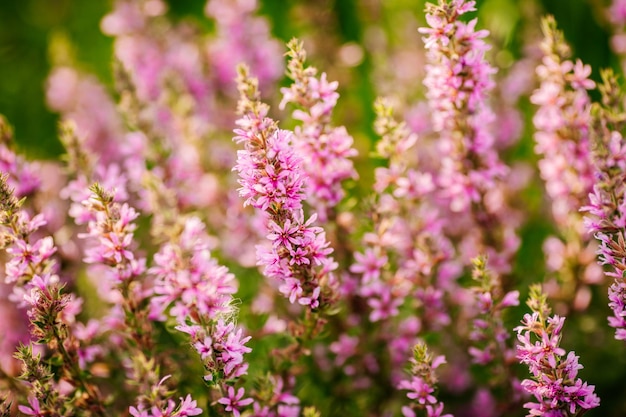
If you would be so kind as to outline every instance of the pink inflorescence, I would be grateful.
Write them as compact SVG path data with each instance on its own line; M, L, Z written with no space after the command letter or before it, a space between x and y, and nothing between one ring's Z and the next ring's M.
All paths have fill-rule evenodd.
M420 29L427 52L426 74L424 83L429 104L440 157L435 178L441 207L448 207L451 216L459 216L459 222L448 227L448 233L462 235L462 240L458 246L464 264L482 253L489 257L492 268L498 273L510 273L510 260L519 246L519 240L516 235L517 215L507 203L505 181L510 171L501 161L497 151L500 138L496 138L493 133L494 114L489 103L489 98L494 86L492 75L496 72L484 56L491 47L483 40L489 33L485 30L476 30L477 18L466 22L461 16L475 10L475 2L462 0L439 0L438 4L426 3L426 20L429 26Z
M236 327L232 320L236 312L233 306L233 295L237 290L234 276L223 266L219 265L210 253L211 241L206 233L204 224L196 217L190 217L184 221L184 228L176 240L163 244L158 253L154 257L154 266L147 271L155 278L154 287L155 296L151 300L151 318L159 320L166 320L165 311L169 306L169 315L175 319L178 330L189 335L192 345L200 356L207 372L204 379L213 383L234 379L246 374L248 365L244 360L244 355L252 350L244 345L250 340L250 336L243 337L243 330Z
M402 380L397 388L408 391L406 396L413 401L412 406L402 406L402 413L404 417L416 417L416 410L424 410L427 417L453 417L452 414L443 414L444 403L438 400L435 393L437 382L437 377L435 371L439 366L446 363L445 357L441 355L434 357L430 354L425 344L421 342L414 347L414 356L411 360L411 378Z
M566 58L566 47L560 38L554 20L546 19L544 23L545 38L542 44L544 55L542 64L536 70L541 82L540 86L531 97L531 102L539 106L533 120L536 130L534 137L536 142L535 151L543 157L538 164L541 175L546 184L546 190L552 201L553 213L557 222L561 227L568 226L573 212L575 217L578 209L584 202L594 183L591 155L590 130L591 118L590 109L591 105L587 90L595 88L595 83L589 79L591 68L579 60L574 63Z
M307 176L307 201L315 207L321 221L327 221L330 212L342 199L345 194L341 183L349 178L356 179L357 174L350 159L358 154L353 147L353 140L344 126L334 127L331 123L332 112L337 103L339 96L337 92L338 82L328 82L325 72L317 77L317 70L312 67L304 67L306 54L300 42L294 39L288 44L290 60L288 67L288 76L294 80L290 87L281 89L283 97L279 107L284 108L287 103L294 103L297 107L292 114L294 119L303 123L295 128L293 144L297 152L303 159L302 164Z
M563 326L565 318L557 315L550 316L550 310L546 303L546 299L539 287L535 286L531 288L531 293L528 303L532 310L533 314L525 314L522 325L515 328L519 343L517 347L517 357L520 362L528 366L533 378L522 381L523 388L536 398L536 402L528 402L523 406L529 410L528 417L537 416L561 416L565 417L580 415L581 410L588 410L599 406L600 400L594 391L595 387L577 378L578 371L583 368L574 352L569 352L566 356L566 351L560 347Z
M441 135L440 146L443 158L439 182L449 200L451 210L458 212L465 211L471 203L479 202L483 191L493 184L494 180L506 171L493 147L495 140L488 128L495 118L488 104L488 95L495 85L491 78L495 71L484 58L490 47L483 39L489 34L486 30L475 31L477 18L466 23L458 18L464 14L475 10L475 1L454 0L449 2L440 0L439 5L428 4L426 18L429 27L418 29L423 33L428 62L424 81L431 110L434 130ZM471 157L477 160L468 167L462 161Z
M91 212L93 217L87 222L87 233L79 235L85 239L89 239L92 244L86 251L84 261L88 264L107 265L106 273L113 283L121 283L134 280L143 274L146 269L146 259L135 254L135 243L133 238L136 227L134 222L140 214L126 203L121 204L114 201L114 194L109 194L97 185L92 188L91 196L83 201L83 205Z
M276 129L273 121L266 117L268 107L244 97L240 100L240 106L251 104L251 108L237 122L239 128L235 130L235 141L244 145L244 150L239 150L235 170L239 173L240 193L247 204L267 214L268 239L271 245L258 247L258 263L263 266L265 275L280 282L279 290L292 302L307 306L311 309L319 309L322 298L329 297L321 291L334 281L332 271L338 266L329 255L332 251L322 229L312 225L316 218L315 213L306 220L302 207L306 177L302 168L302 160L296 153L292 145L292 132ZM241 92L246 87L247 77L240 81Z
M169 399L165 407L158 407L154 406L147 409L141 405L137 407L130 406L129 412L132 417L179 417L200 415L202 413L202 409L197 406L197 401L193 400L189 394L184 398L180 397L180 404L177 406L174 400Z
M584 222L586 230L593 235L599 244L597 251L599 265L605 267L605 275L614 281L608 289L609 306L614 314L608 318L610 327L615 328L615 339L626 340L626 283L624 279L626 268L626 190L625 182L626 160L626 144L621 131L625 125L618 115L623 114L623 95L617 88L618 84L617 78L611 71L603 72L603 83L600 87L603 97L604 106L599 110L602 122L594 129L598 139L595 144L593 158L596 182L589 196L589 203L579 210L587 213Z
M178 242L171 242L165 243L154 257L154 266L148 271L155 276L154 289L155 296L151 300L153 317L164 318L163 312L169 305L173 304L170 314L174 317L179 324L184 324L191 313L210 320L215 320L221 316L228 316L232 313L231 300L237 289L233 274L229 273L226 267L219 265L210 252L211 242L200 219L192 217L185 221L183 230L179 237Z
M374 230L363 235L363 250L353 253L354 259L349 271L361 278L358 293L372 310L369 316L371 322L391 319L400 313L400 308L405 301L412 298L419 302L430 326L434 328L450 323L450 319L444 307L442 288L437 288L434 277L438 268L450 255L450 244L442 232L443 223L439 217L438 210L431 205L435 187L432 174L415 169L411 164L416 148L417 137L409 132L405 124L396 122L393 117L393 110L390 104L384 100L379 100L375 105L376 118L375 129L381 138L376 147L378 155L388 160L388 166L375 168L374 203L373 210L375 219Z
M473 327L469 337L473 343L468 351L472 358L472 362L481 365L487 365L501 362L508 364L514 362L514 351L506 344L510 336L509 331L505 328L503 320L503 311L508 308L519 305L519 291L515 290L503 294L500 279L488 270L486 260L478 257L474 262L473 279L478 282L472 289L475 297L476 315L472 323Z
M24 200L17 200L8 186L6 173L0 176L0 239L4 248L11 257L6 264L6 283L13 285L13 298L20 306L28 308L27 313L31 325L30 332L33 339L28 346L23 345L18 348L15 357L20 359L24 365L21 377L28 385L31 394L28 399L31 407L23 406L19 409L26 414L37 415L52 414L52 410L57 408L51 393L58 388L52 384L49 368L39 365L41 354L35 354L33 348L42 351L45 345L50 355L56 356L55 361L58 371L64 375L69 387L65 390L68 398L74 396L78 397L83 396L84 403L93 406L97 416L101 415L102 405L97 391L87 382L81 368L80 352L86 352L80 346L79 339L73 334L72 326L76 324L76 317L81 311L82 300L64 291L64 286L59 277L59 266L54 256L57 249L51 236L37 237L38 231L46 223L42 215L29 216L22 207ZM37 364L34 370L32 364Z

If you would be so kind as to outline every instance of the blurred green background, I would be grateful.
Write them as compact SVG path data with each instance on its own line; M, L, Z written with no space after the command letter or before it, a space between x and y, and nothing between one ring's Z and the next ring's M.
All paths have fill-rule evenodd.
M62 150L56 138L56 116L46 109L44 95L44 83L51 66L48 49L50 40L59 36L66 36L74 44L77 63L85 70L94 74L112 91L111 66L112 40L100 32L99 21L112 7L112 2L104 0L1 0L0 5L0 111L14 125L19 146L32 158L55 158ZM576 55L594 67L594 78L597 78L599 68L615 64L609 52L607 29L602 12L606 6L603 2L594 0L543 0L537 5L545 11L555 15ZM344 41L362 42L363 32L362 9L383 0L261 0L261 13L269 18L275 36L285 41L305 30L326 30L294 19L290 12L295 6L307 3L325 10L336 23L337 35ZM481 17L481 25L504 33L509 47L515 52L520 46L514 35L520 20L519 8L533 0L478 0ZM173 18L190 17L210 30L211 26L203 14L204 0L169 0L170 14ZM419 22L423 21L424 0L384 0L386 8L394 7L414 15ZM367 106L375 89L368 85L368 63L366 59L357 71L361 73L359 89L365 96L360 102ZM364 109L367 119L371 119L371 110ZM415 42L422 42L416 31Z

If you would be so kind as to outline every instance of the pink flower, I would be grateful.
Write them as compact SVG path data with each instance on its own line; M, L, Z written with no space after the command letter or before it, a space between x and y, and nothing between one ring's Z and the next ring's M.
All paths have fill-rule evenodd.
M372 248L367 248L363 254L356 251L354 255L356 262L350 266L350 271L357 274L362 274L363 280L366 284L367 283L379 278L383 267L387 264L388 260L387 256Z
M436 404L437 400L432 394L435 390L429 385L420 377L415 376L409 381L402 381L399 386L402 389L409 390L406 396L410 399L417 400L418 403L422 405L429 404Z
M39 417L43 417L48 414L41 410L38 399L33 396L29 396L28 399L29 406L25 406L21 405L18 406L19 411L27 415Z
M269 227L274 231L266 236L267 238L275 244L273 245L284 245L287 249L292 250L292 244L296 245L300 243L300 239L297 237L297 233L299 230L299 224L292 225L291 220L287 219L282 227L270 220Z
M266 108L260 101L248 102L257 110L242 115L237 124L240 128L235 130L236 135L234 140L244 144L244 150L238 151L237 165L233 169L239 173L239 193L245 200L244 205L249 204L268 216L269 233L265 236L272 242L271 248L259 245L257 249L258 264L264 267L264 273L267 277L277 279L279 283L279 291L289 298L290 302L308 306L309 309L317 309L320 305L320 282L322 278L330 277L325 282L333 282L332 272L338 265L328 256L332 251L322 229L311 225L318 217L314 214L305 222L302 207L306 177L302 168L302 159L294 150L292 133L274 128L272 120L265 118ZM242 102L250 100L243 96Z
M191 416L200 415L203 410L197 406L197 402L193 399L189 393L185 398L180 397L180 404L177 413L173 414L176 416Z
M529 393L534 396L537 402L526 403L524 407L530 410L530 415L561 415L566 410L573 415L580 411L597 407L600 401L594 391L594 386L589 386L577 377L578 370L583 367L578 363L578 358L572 351L564 358L565 350L559 347L564 318L555 315L544 319L540 315L539 310L543 313L551 313L544 300L540 301L537 290L531 287L531 300L528 304L533 306L533 314L525 314L522 324L516 328L518 335L517 358L524 364L528 366L533 378L522 381L522 387Z
M254 400L251 398L242 399L245 392L244 388L239 388L236 394L234 389L232 386L228 386L227 392L227 396L222 398L218 399L218 403L225 405L225 411L231 411L235 417L239 417L241 413L241 408L253 403Z
M443 403L439 403L435 405L426 405L427 417L453 417L453 415L451 414L442 414L443 412L444 405Z
M152 417L152 416L149 411L144 409L145 408L141 405L137 408L131 405L129 408L129 412L131 416L136 417Z
M300 41L294 40L288 44L290 58L287 74L294 81L290 87L281 89L283 97L279 108L284 108L287 103L293 103L297 106L292 113L293 119L302 121L302 125L295 128L293 145L296 151L303 159L302 167L308 178L307 200L316 210L322 222L327 221L329 210L338 204L345 194L341 183L350 178L356 179L357 175L352 162L349 158L356 156L357 152L353 147L353 140L344 126L334 127L331 123L331 116L339 95L336 91L338 82L328 82L326 74L322 73L319 78L315 76L316 72L315 68L305 66L306 53Z

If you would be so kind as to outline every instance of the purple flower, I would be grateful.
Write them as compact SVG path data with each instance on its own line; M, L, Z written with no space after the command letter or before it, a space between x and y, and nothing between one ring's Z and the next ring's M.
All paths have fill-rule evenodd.
M203 410L197 406L197 402L192 399L191 395L188 394L185 398L180 397L180 404L177 413L173 414L176 416L191 416L200 415Z
M436 399L432 394L435 390L429 385L420 377L413 376L413 378L409 381L402 381L399 386L400 389L408 390L407 397L410 399L417 400L418 403L422 405L429 404L434 404L438 401Z
M42 417L48 414L43 412L40 408L39 402L37 398L33 396L29 396L28 399L29 406L25 406L21 405L18 406L19 411L25 414L38 417Z
M482 253L488 254L495 272L509 272L511 258L518 246L517 240L508 238L515 235L516 223L507 204L493 205L492 200L494 194L504 195L508 169L499 159L496 140L492 126L495 116L489 105L489 97L494 86L492 76L496 71L487 61L485 56L490 47L483 39L489 34L484 30L476 30L477 19L466 21L459 16L475 9L473 1L455 0L450 2L426 3L426 21L430 27L420 29L426 49L426 75L423 82L431 111L433 129L438 136L438 156L440 160L436 165L437 172L433 179L441 200L455 216L464 219L463 234L469 242L461 243L473 246L473 251L463 255L463 263ZM427 177L423 177L423 190L400 191L418 194L426 192L430 187ZM456 230L458 225L450 226Z
M225 411L231 411L235 417L239 417L241 413L241 408L242 408L254 402L253 398L248 398L242 399L245 392L244 388L239 388L235 394L235 390L232 386L228 386L227 392L227 396L218 399L218 403L225 405Z
M516 328L518 335L517 357L520 362L528 366L533 378L522 381L522 387L529 393L534 396L537 402L526 403L524 407L530 410L529 416L536 416L552 415L564 416L566 411L572 415L599 406L600 401L594 391L594 386L590 386L577 377L578 370L582 368L578 361L578 357L572 351L565 357L565 350L559 347L564 318L555 315L548 317L550 310L539 286L532 286L528 304L533 310L532 314L525 314L521 325Z
M449 414L442 416L443 408L443 403L438 400L434 394L437 381L435 369L446 362L443 356L433 357L428 350L425 343L421 342L414 346L414 356L411 360L411 378L400 381L398 388L410 391L406 394L409 399L414 400L413 405L402 407L402 412L405 417L415 417L414 409L426 410L426 415L429 417L453 417Z
M307 176L307 201L314 206L322 222L327 221L330 212L341 200L345 193L342 188L342 182L350 178L356 179L357 175L350 158L356 156L357 152L352 146L353 140L344 127L332 127L331 122L332 111L336 104L339 95L336 91L338 82L328 82L326 74L322 73L320 77L316 77L317 70L312 67L305 67L306 53L303 48L302 43L295 39L288 43L289 52L286 54L290 57L287 74L294 81L289 88L282 88L283 98L279 107L284 108L287 103L294 103L297 107L292 114L294 119L302 121L302 125L297 127L295 133L294 147L303 160L303 170Z
M363 278L364 284L368 283L379 278L383 267L388 264L388 259L386 255L377 253L377 251L371 248L367 248L364 253L354 252L355 262L350 268L350 271L356 274L361 274Z
M322 229L311 225L318 218L315 213L305 221L302 205L307 178L303 170L302 159L294 148L292 132L277 129L275 122L265 116L269 108L258 99L256 81L249 79L246 70L242 68L239 81L240 97L239 108L243 109L234 140L245 147L238 152L237 166L233 169L239 173L240 194L245 200L245 205L249 204L267 215L269 232L266 236L272 243L271 249L260 245L257 249L258 264L264 267L264 273L267 277L276 279L279 283L279 291L289 298L290 302L308 306L312 311L326 306L335 280L332 271L338 266L329 255L332 251Z

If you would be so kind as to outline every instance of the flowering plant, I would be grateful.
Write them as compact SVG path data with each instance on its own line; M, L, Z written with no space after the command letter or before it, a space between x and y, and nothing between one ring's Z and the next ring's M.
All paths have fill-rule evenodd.
M312 37L304 28L283 47L271 29L264 5L252 0L208 0L202 22L176 17L163 0L117 0L101 22L101 31L111 38L114 88L110 90L72 58L67 42L52 41L52 68L45 84L47 105L60 117L58 136L64 152L52 161L25 158L7 120L0 118L0 312L0 416L220 416L291 417L352 416L457 417L621 415L626 331L626 142L626 102L619 75L607 68L596 81L591 66L575 58L555 18L530 10L519 21L526 30L515 53L478 7L488 9L489 1L439 0L424 3L423 23L402 19L403 11L387 4L378 11L411 29L404 35L378 21L368 22L363 42L337 42L330 33ZM616 0L607 21L616 57L623 57L624 4ZM395 68L380 56L414 60L418 65ZM308 15L321 5L305 4L290 11ZM519 297L528 295L529 313L519 306ZM323 61L336 55L338 64Z

